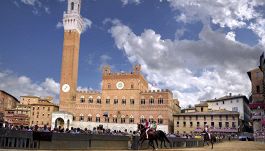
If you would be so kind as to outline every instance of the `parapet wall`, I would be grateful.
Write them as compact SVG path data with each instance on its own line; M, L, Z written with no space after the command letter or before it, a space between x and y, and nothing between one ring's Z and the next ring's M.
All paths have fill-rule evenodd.
M35 150L85 150L127 150L129 149L134 150L138 150L138 144L139 136L128 136L106 135L102 135L80 134L60 133L44 132L32 132L12 130L4 129L0 129L0 149L5 149L26 150L24 149L30 150L34 149ZM197 147L202 146L202 139L192 139L178 138L174 137L174 138L169 137L170 143L166 145L171 148L188 147ZM148 148L147 141L139 149L144 149Z

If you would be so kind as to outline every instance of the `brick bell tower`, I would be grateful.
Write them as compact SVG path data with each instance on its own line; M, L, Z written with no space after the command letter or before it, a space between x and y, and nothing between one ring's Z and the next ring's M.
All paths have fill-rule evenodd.
M78 67L80 39L80 35L82 32L84 25L82 18L80 14L81 2L81 0L68 0L68 3L67 12L64 12L63 18L64 34L63 52L62 57L61 73L60 90L60 111L68 111L72 109L76 99L76 94L78 75Z

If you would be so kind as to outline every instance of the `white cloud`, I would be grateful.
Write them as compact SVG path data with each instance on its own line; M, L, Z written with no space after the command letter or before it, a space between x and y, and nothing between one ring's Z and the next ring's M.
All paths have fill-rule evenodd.
M27 5L30 5L35 6L36 5L40 6L43 4L38 0L21 0L21 2Z
M84 87L78 86L77 91L93 91L93 89L91 88Z
M236 41L235 38L236 37L235 32L230 31L230 32L227 33L226 36L227 39L232 41Z
M100 56L100 63L101 61L100 69L105 65L109 64L107 63L113 58L105 54L104 54Z
M89 27L90 29L92 25L92 21L86 18L83 18L84 24L84 28L83 32L85 32Z
M50 12L50 8L48 7L44 7L45 12L48 14L52 13Z
M58 22L56 25L56 27L57 29L62 28L63 28L63 23L62 22Z
M13 2L19 9L20 6L18 2L17 1L13 1Z
M136 4L137 5L141 3L141 0L121 0L121 1L123 5L124 6L128 4Z
M184 34L187 30L184 28L180 28L179 30L178 28L175 34L175 38L177 39L180 39Z
M0 85L0 89L1 89L13 95L18 98L21 96L27 95L31 95L43 97L51 96L54 98L54 102L57 103L59 102L59 91L60 87L59 83L58 83L51 78L46 78L43 82L39 83L33 82L29 77L25 76L19 76L15 75L12 71L0 71L0 81L1 81Z
M210 27L205 25L199 35L199 41L189 40L177 40L161 39L161 36L151 29L147 29L139 35L137 35L127 26L120 23L111 26L110 32L115 41L116 46L125 53L132 64L138 63L142 65L143 72L150 83L157 83L159 87L172 89L174 95L178 97L181 103L181 106L185 106L189 104L193 104L199 100L212 99L210 98L220 97L229 93L249 95L250 89L250 82L247 76L246 72L256 66L257 58L260 54L262 49L258 47L253 47L237 42L232 41L227 39L225 34L219 32L213 31Z
M42 3L43 1L41 3L41 0L18 0L17 2L17 0L13 2L17 7L20 7L19 2L22 4L27 5L32 7L32 13L35 15L39 15L42 11L48 14L52 13L50 12L50 8L47 6L46 6Z
M265 47L265 31L264 33L265 25L264 13L262 10L265 6L265 0L201 0L203 1L195 0L167 0L172 8L181 12L180 15L176 16L176 20L184 22L184 23L196 21L200 20L205 24L209 24L209 20L210 21L215 24L217 24L221 27L227 27L231 29L240 28L246 28L251 29L254 33L258 35L260 39L259 42Z

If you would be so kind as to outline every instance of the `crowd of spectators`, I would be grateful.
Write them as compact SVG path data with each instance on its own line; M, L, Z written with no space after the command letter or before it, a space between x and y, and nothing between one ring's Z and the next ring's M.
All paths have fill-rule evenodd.
M265 139L265 128L258 130L254 132L254 137L257 138L261 138Z
M100 127L94 127L93 130L90 130L86 128L84 129L71 127L70 129L65 129L60 126L58 128L50 129L52 128L48 127L45 125L42 127L38 127L37 125L33 126L18 126L10 125L6 124L4 127L0 127L1 128L3 128L11 130L29 131L38 132L44 132L61 133L79 134L90 134L107 135L117 135L121 136L130 135L140 135L135 131L129 131L126 129L122 131L120 130L115 130L111 131L110 129L103 129L105 128L98 126Z
M30 131L39 132L44 132L61 133L80 134L88 134L93 135L91 134L102 135L113 135L124 136L128 135L133 136L138 136L140 135L139 132L133 131L129 131L126 129L122 131L123 130L114 130L106 129L101 126L97 127L94 127L93 130L90 130L86 128L85 129L77 128L72 127L68 129L68 128L65 129L59 126L59 127L52 129L51 128L44 125L44 127L38 127L37 125L29 127L30 126L19 126L9 125L5 125L5 127L4 128L12 130ZM186 133L179 133L177 130L177 133L168 133L167 136L173 138L184 138L188 139L197 138L201 138L201 134L200 132ZM223 133L217 132L219 133L213 133L220 138L230 138L228 137L234 138L238 136L234 133ZM258 131L253 135L255 136L264 138L265 134L264 130L262 131Z

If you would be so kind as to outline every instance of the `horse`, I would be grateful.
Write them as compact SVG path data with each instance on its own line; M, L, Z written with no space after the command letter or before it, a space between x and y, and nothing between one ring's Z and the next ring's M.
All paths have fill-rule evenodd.
M144 141L144 140L149 140L149 145L153 147L153 149L155 149L153 141L155 141L158 149L158 144L157 140L160 140L161 142L160 146L161 146L162 149L162 144L164 141L164 145L166 148L165 141L167 141L170 145L170 142L166 136L166 134L162 131L161 130L155 131L148 131L148 139L146 137L146 129L144 125L140 124L138 124L138 130L140 130L140 138L138 142L138 147L141 146ZM140 142L140 146L139 144Z
M166 143L165 144L166 140L170 145L171 143L164 132L160 130L157 130L156 132L158 140L160 140L161 144L160 142L160 146L162 149L162 145L164 142L164 147L167 148Z
M209 147L209 143L207 142L210 142L212 146L212 150L213 149L213 145L215 141L216 143L216 139L215 135L210 133L210 137L209 134L209 133L205 131L203 131L202 134L204 138L203 145L204 147L205 141Z

